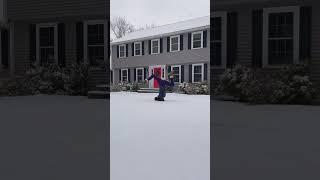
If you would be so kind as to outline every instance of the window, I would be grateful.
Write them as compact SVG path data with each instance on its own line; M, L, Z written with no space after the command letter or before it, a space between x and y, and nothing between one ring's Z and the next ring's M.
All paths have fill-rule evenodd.
M38 29L37 32L39 41L38 46L38 57L40 64L48 64L57 63L57 26L55 25L40 25L42 24L38 25Z
M143 82L145 78L144 75L144 68L137 68L136 71L136 80L138 83Z
M210 56L211 60L211 64L215 67L226 67L226 56L227 58L226 51L227 53L226 43L227 33L226 35L227 28L226 24L227 18L226 12L214 12L212 17L210 18L211 28L211 40L210 44L211 52Z
M141 42L137 42L135 43L134 44L134 56L141 56L142 52L142 43Z
M204 64L193 64L192 67L192 81L193 83L200 82L204 81Z
M269 50L268 55L269 59L268 60L269 64L291 64L293 59L293 13L288 12L290 13L273 13L269 14L269 33L268 38Z
M154 39L156 40L151 40L151 48L152 46L151 50L151 54L159 54L160 50L160 40L158 39Z
M180 51L180 36L178 35L179 36L174 36L170 37L170 52Z
M126 56L126 45L119 45L119 58L125 58Z
M91 65L97 65L101 64L104 60L105 52L105 43L104 28L104 24L88 24L88 58Z
M174 82L179 83L181 83L181 65L173 65L175 66L171 66L171 72L173 72L173 74Z
M264 9L264 21L267 21L264 24L264 32L263 55L263 65L282 65L298 63L299 61L299 12L300 14L299 7L279 7L277 8L268 8Z
M202 31L200 32L196 32L192 33L192 49L196 49L203 48L203 33Z
M128 82L128 69L122 69L121 72L121 81L124 82Z

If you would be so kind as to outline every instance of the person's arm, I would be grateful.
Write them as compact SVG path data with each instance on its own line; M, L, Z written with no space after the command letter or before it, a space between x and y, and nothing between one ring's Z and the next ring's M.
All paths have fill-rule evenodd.
M153 74L148 78L146 79L149 81L154 78L155 78L154 74Z

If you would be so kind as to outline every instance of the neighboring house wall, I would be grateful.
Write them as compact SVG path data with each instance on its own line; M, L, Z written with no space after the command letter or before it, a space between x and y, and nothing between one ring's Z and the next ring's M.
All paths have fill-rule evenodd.
M203 29L202 31L207 30L207 35L206 42L207 46L205 48L197 49L188 49L188 33L192 33L192 31L185 33L180 34L178 33L175 35L183 35L183 50L176 52L167 52L167 36L161 36L163 43L162 49L163 49L162 53L153 55L154 54L149 54L149 41L150 39L144 40L144 55L140 56L132 56L132 43L136 41L126 42L128 45L128 57L124 58L118 58L117 55L117 45L112 45L112 60L113 78L115 83L119 82L119 75L120 77L119 70L121 69L130 68L130 82L134 81L134 68L144 67L146 68L150 66L157 65L164 65L168 66L173 65L184 65L182 71L184 75L184 82L190 82L189 73L189 64L204 63L209 65L210 57L210 50L209 46L210 34L210 29ZM156 37L152 39L157 39ZM207 76L209 80L209 75Z
M253 31L257 23L253 22L254 11L261 10L262 14L264 8L274 8L294 6L310 8L307 13L311 13L309 17L302 15L301 8L299 18L300 22L298 30L299 30L299 54L300 52L299 60L309 59L311 76L314 81L320 81L320 39L319 41L320 33L320 23L317 17L320 15L320 2L313 0L299 2L291 0L269 1L255 1L243 0L243 4L233 1L221 1L217 0L216 6L212 6L212 12L232 12L237 14L237 48L235 64L240 64L248 66L261 67L270 70L270 69L277 70L277 68L263 66L262 58L257 60L261 62L260 65L254 65L257 61L255 54L257 46L257 43L263 43L263 39L258 40L262 42L257 42L257 35ZM256 21L256 22L266 25L266 21L260 21ZM218 70L213 70L213 74L218 75ZM295 53L298 48L294 48ZM294 41L297 41L296 36ZM301 45L301 40L304 41Z
M78 16L82 17L91 16L98 16L107 19L107 9L109 9L107 0L45 0L41 1L37 0L8 0L8 18L15 20L19 20L26 19L24 20L37 19L39 18L44 19L58 18L62 17L64 18Z
M58 44L57 50L59 50L58 54L58 58L63 57L62 60L65 65L69 65L80 60L86 60L85 55L86 49L85 45L86 41L86 22L98 20L105 24L105 58L107 62L109 56L108 54L109 30L107 21L108 17L107 9L109 9L107 1L103 0L63 0L48 0L40 2L35 0L10 0L8 3L8 17L10 21L9 28L11 32L11 41L10 65L11 72L18 74L23 74L37 58L35 47L37 39L35 33L37 25L49 23L57 24L63 24L62 30L61 32L59 27L57 42ZM79 32L79 25L81 30Z

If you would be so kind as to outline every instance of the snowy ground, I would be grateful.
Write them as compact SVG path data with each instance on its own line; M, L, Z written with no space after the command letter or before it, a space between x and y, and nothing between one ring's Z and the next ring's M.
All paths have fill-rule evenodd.
M320 145L319 141L320 133L320 106L281 105L260 105L256 106L230 102L212 101L212 106L211 113L213 113L214 125L214 144L213 155L215 171L214 177L218 180L234 180L238 179L253 180L300 180L304 179L313 180L320 180L320 175L319 171L320 163Z
M18 180L22 179L43 180L57 179L62 180L94 180L107 179L106 168L106 150L107 135L106 128L107 115L109 107L106 100L91 100L85 97L52 96L41 95L37 96L15 97L0 97L0 180Z
M174 94L167 94L166 102L155 102L153 99L157 94L149 94L127 93L122 92L111 94L111 161L111 180L209 180L210 154L210 101L209 96L194 96Z

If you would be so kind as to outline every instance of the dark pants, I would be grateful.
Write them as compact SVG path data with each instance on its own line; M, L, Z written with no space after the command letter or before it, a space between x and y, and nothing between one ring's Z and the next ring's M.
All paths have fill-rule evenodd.
M160 98L164 98L166 95L166 88L164 87L160 87L159 89L159 93L158 97Z

